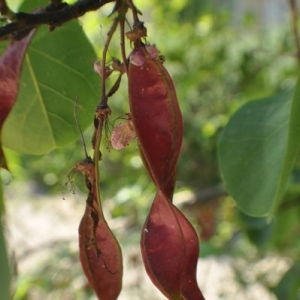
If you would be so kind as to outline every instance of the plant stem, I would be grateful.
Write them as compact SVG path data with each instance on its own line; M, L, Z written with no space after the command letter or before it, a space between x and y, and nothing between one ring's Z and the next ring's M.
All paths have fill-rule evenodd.
M125 70L126 74L127 72L127 61L125 45L125 18L121 18L120 23L120 42L121 54L123 63Z
M297 5L296 0L289 0L291 18L292 28L294 36L296 48L297 50L296 56L299 64L300 64L300 41L298 27L297 25L298 17Z
M43 24L49 25L52 29L65 23L73 19L76 19L85 14L86 12L96 10L108 3L116 1L114 0L80 0L71 5L61 5L56 8L58 9L53 9L53 3L36 11L32 13L28 13L20 12L14 14L14 21L4 26L0 27L0 40L8 39L12 37L16 37L20 39L23 37L21 33L30 29L35 28ZM5 0L1 0L0 4L5 4Z
M113 35L117 27L119 20L118 18L115 18L113 23L107 35L107 40L106 40L102 54L102 60L101 65L104 70L106 63L106 58L108 49ZM104 75L103 77L102 84L101 88L102 88L101 94L102 94L100 101L99 107L106 108L107 106L106 84L106 79Z
M102 114L98 114L100 115L98 117L96 111L97 125L95 128L94 137L95 137L94 144L94 153L93 157L94 165L94 172L95 176L94 181L95 196L97 199L98 209L99 207L98 212L101 216L100 216L103 220L102 204L101 206L100 188L99 184L100 182L99 161L101 158L100 145L102 137L102 133L104 121L104 118Z

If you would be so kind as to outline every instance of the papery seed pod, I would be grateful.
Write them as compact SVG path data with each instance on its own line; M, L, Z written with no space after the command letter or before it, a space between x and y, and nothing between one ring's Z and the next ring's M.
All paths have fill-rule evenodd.
M183 128L181 112L179 107L173 82L168 72L162 64L159 57L155 57L153 49L146 49L145 45L140 45L130 54L130 58L128 70L128 86L131 116L135 127L141 150L146 166L156 185L170 198L174 189L176 168L176 164L180 151L182 142Z

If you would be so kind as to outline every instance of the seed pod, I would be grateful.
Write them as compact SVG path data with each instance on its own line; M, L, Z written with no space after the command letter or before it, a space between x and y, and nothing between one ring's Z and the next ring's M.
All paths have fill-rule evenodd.
M142 255L145 267L148 274L152 281L163 294L169 299L180 299L181 277L184 271L184 267L181 262L184 260L184 243L182 233L177 220L176 215L173 210L172 205L162 192L158 192L153 203L149 214L142 231L141 246Z
M184 262L181 263L184 265L184 270L181 279L181 286L180 288L183 299L196 300L204 300L202 293L198 286L197 281L196 274L197 264L199 253L199 243L197 234L194 229L190 223L180 211L173 205L173 210L175 214L181 230L182 231L183 243L185 247L185 257Z
M122 288L122 260L120 247L114 236L103 218L99 219L97 211L90 203L87 204L85 212L79 227L79 239L80 259L82 267L90 285L97 295L100 300L116 300Z
M122 256L120 247L116 239L107 224L98 203L95 175L94 163L92 159L88 157L85 161L77 164L74 168L83 173L86 178L86 183L89 193L84 214L79 225L79 254L82 267L90 285L97 295L100 300L116 300L122 288L122 274L123 270L122 263Z
M204 298L197 284L196 277L196 268L199 251L198 240L196 233L192 226L179 210L167 199L163 193L159 191L156 196L145 224L142 233L141 244L141 248L144 264L147 272L152 281L168 299L178 299L203 300Z
M162 64L157 51L154 51L154 46L148 46L140 45L130 54L130 58L128 70L128 82L129 98L131 114L142 154L147 169L158 188L171 198L174 189L176 168L176 163L180 152L182 141L183 129L181 112L179 107L173 82L168 72Z

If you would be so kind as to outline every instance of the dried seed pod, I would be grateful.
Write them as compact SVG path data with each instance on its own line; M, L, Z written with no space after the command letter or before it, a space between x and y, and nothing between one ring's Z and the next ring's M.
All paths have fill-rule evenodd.
M87 203L85 212L79 227L79 239L80 259L82 267L90 285L97 295L100 300L116 300L122 288L122 260L120 246L103 218L99 218L99 214L91 203Z
M130 107L133 122L135 127L141 150L146 166L156 185L161 190L170 198L174 189L176 168L176 164L180 151L182 142L183 128L181 112L179 107L173 82L167 70L166 70L158 56L154 55L153 47L147 50L146 46L140 44L130 55L128 71L128 84Z
M121 249L115 237L107 224L102 211L99 206L95 175L95 168L93 160L87 156L86 160L76 165L74 168L84 174L86 178L86 183L89 193L84 214L79 225L79 254L82 267L90 285L97 295L100 300L116 300L122 288L122 276L123 270Z

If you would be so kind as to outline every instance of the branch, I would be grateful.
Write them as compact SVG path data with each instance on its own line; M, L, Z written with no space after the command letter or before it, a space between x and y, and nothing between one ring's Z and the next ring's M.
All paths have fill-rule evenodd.
M0 14L5 15L6 15L9 9L7 5L6 0L0 0Z
M297 23L298 19L298 15L297 4L295 0L289 0L290 10L292 27L295 41L297 52L297 57L299 64L300 62L300 41L298 28Z
M14 14L14 21L4 26L0 27L0 40L3 40L11 38L15 39L19 39L23 37L32 29L39 26L44 24L49 25L50 29L52 30L56 27L61 25L73 19L75 19L83 15L87 12L99 9L99 8L108 3L116 1L117 0L81 0L71 5L60 2L59 6L54 4L60 1L52 1L52 3L46 7L41 9L36 12L30 13L26 13L20 12ZM2 3L6 3L3 0Z

